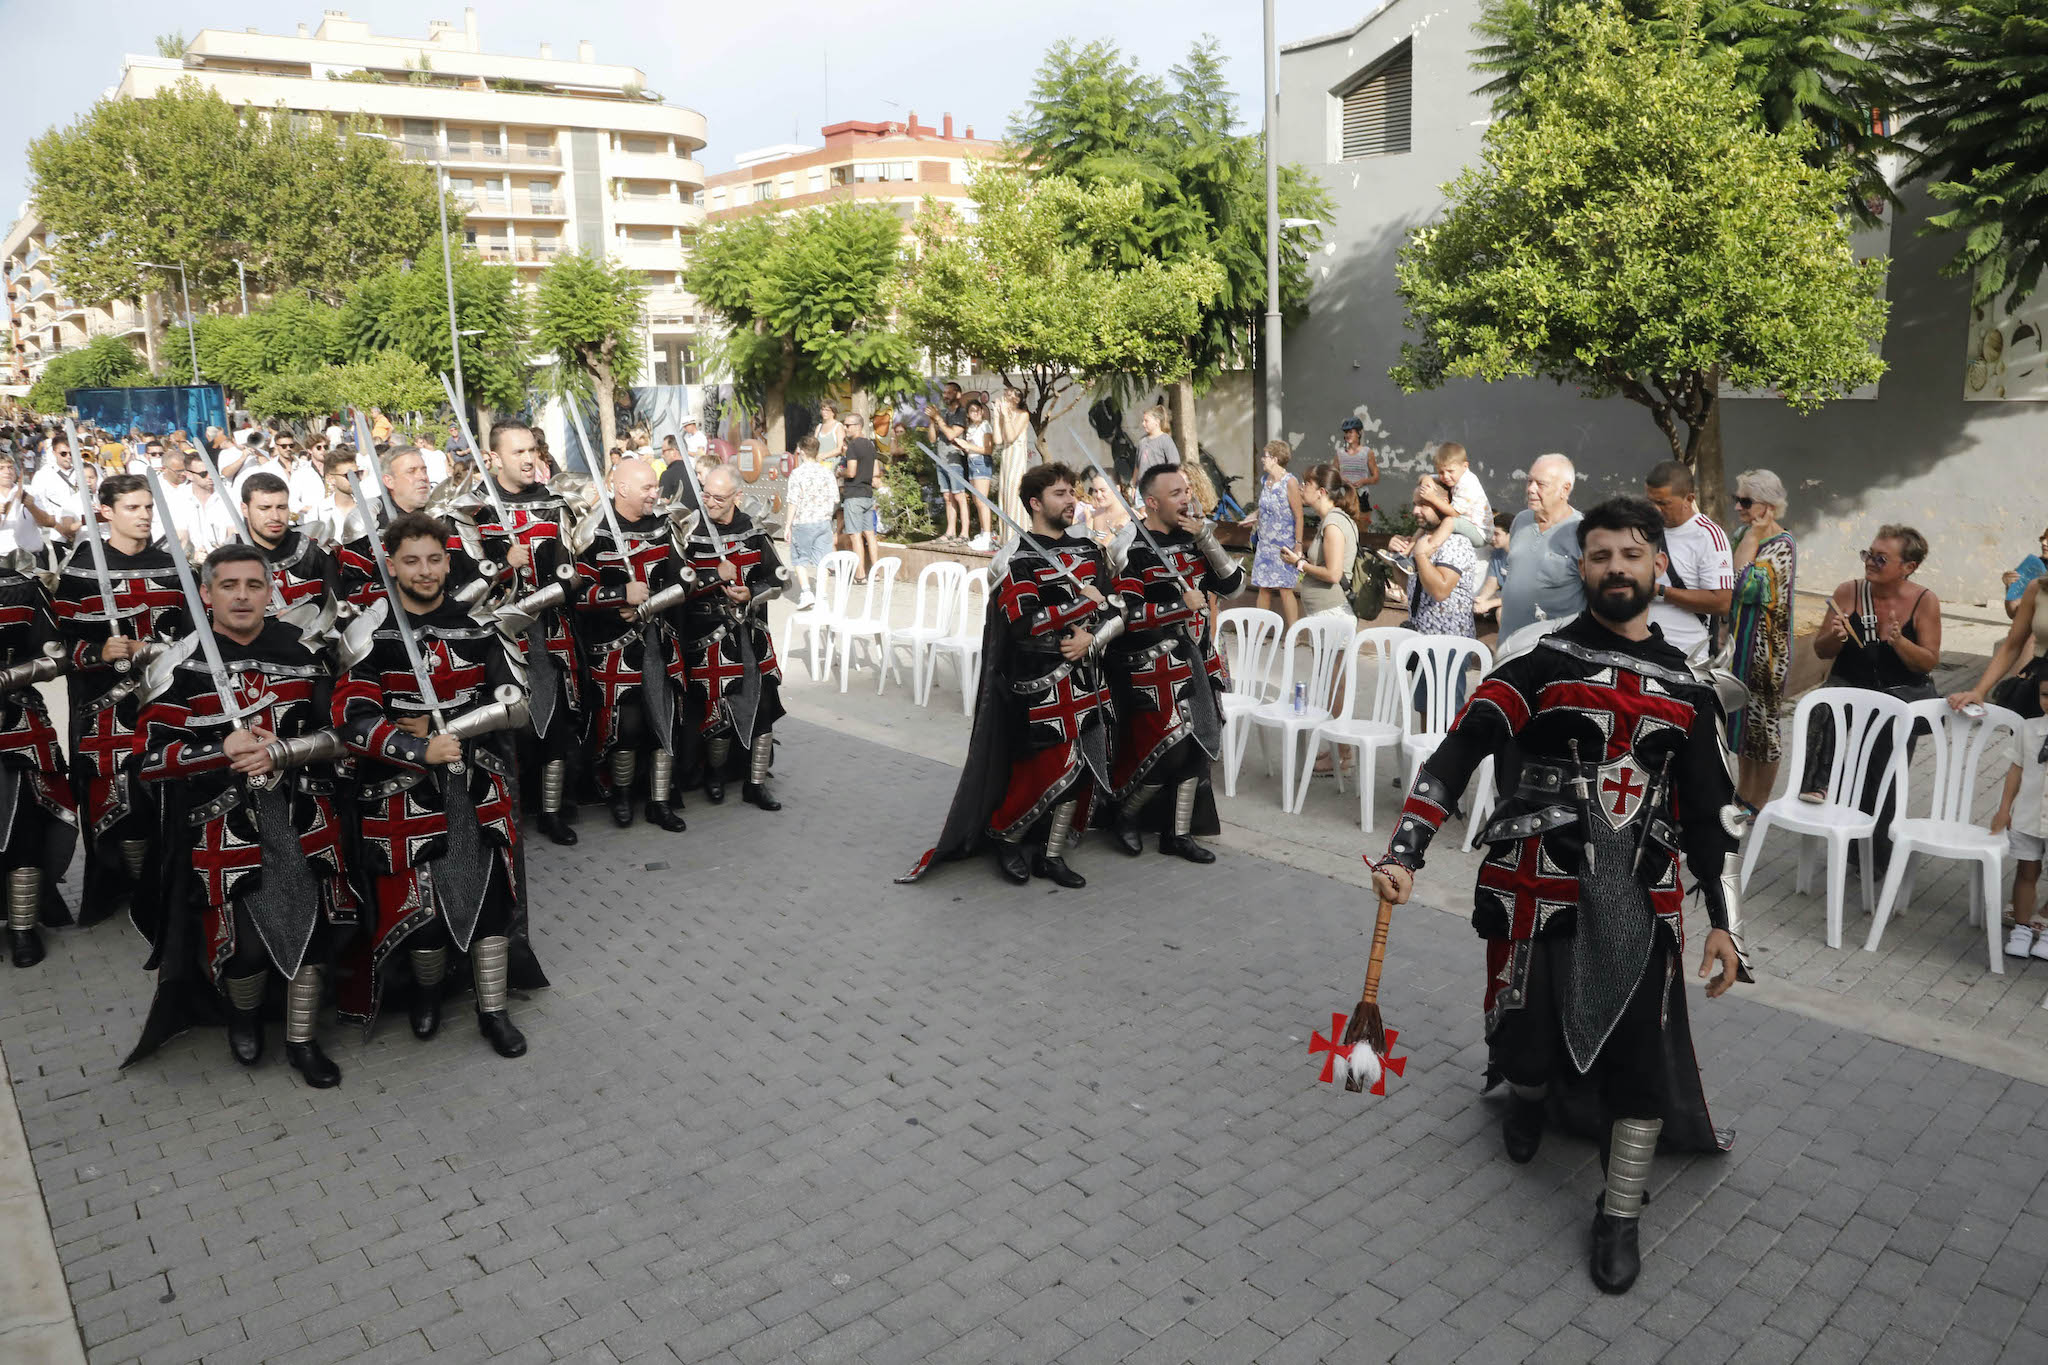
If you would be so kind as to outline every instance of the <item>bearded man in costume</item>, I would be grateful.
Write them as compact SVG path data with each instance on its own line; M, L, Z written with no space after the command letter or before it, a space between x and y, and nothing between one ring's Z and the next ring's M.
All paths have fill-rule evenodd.
M1090 809L1108 782L1107 692L1101 676L1100 654L1124 627L1109 601L1114 591L1112 571L1099 545L1070 531L1077 501L1074 472L1062 464L1046 462L1024 473L1019 496L1031 520L1030 535L1009 545L994 570L994 589L984 633L979 695L967 761L939 843L899 882L915 882L939 861L963 857L985 845L994 845L999 873L1020 886L1039 876L1071 889L1086 886L1085 878L1064 861L1070 835L1088 828Z
M1502 1134L1509 1157L1520 1164L1533 1158L1550 1117L1599 1135L1607 1180L1593 1219L1591 1275L1600 1290L1625 1293L1641 1268L1637 1226L1657 1145L1717 1153L1732 1139L1711 1125L1691 1044L1680 964L1684 941L1682 870L1694 878L1710 924L1699 972L1713 998L1750 974L1738 940L1735 854L1741 825L1721 736L1727 713L1714 676L1665 642L1647 613L1664 560L1662 517L1647 500L1617 496L1587 512L1577 526L1588 609L1517 655L1513 650L1479 685L1440 746L1422 765L1373 881L1377 894L1394 905L1406 902L1429 845L1483 760L1493 758L1500 802L1487 828L1472 923L1487 945L1488 1086L1504 1080L1512 1089Z

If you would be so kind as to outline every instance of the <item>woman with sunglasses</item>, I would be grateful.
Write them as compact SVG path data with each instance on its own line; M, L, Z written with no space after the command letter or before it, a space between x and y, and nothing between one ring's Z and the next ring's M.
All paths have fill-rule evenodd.
M1782 481L1769 470L1751 470L1738 475L1735 502L1743 530L1733 552L1733 665L1750 692L1750 704L1732 718L1730 742L1739 760L1738 799L1753 815L1772 794L1781 757L1780 709L1791 656L1791 617L1797 550L1792 536L1780 525L1787 497Z
M1881 525L1863 556L1864 578L1841 583L1832 594L1830 609L1814 640L1815 655L1833 665L1823 685L1881 691L1906 702L1936 696L1931 676L1940 663L1941 633L1940 603L1933 592L1909 582L1929 552L1925 537L1908 525ZM1881 810L1872 806L1891 756L1889 734L1873 742L1865 789L1857 798L1857 807L1878 816L1873 873L1882 877L1890 852L1889 829L1897 794L1888 792ZM1799 790L1803 801L1823 802L1833 751L1833 726L1813 725Z

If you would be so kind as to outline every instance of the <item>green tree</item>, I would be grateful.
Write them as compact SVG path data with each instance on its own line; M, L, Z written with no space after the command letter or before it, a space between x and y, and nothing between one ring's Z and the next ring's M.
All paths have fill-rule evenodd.
M38 412L52 414L62 413L66 406L64 395L67 390L83 388L130 387L150 382L149 372L142 359L119 337L102 336L77 349L54 357L47 365L27 396L29 406Z
M1952 207L1929 220L1929 230L1961 235L1948 273L1971 276L1973 305L1987 306L2003 292L2012 305L2033 292L2048 264L2048 13L2037 0L1935 0L1912 13L1901 27L1899 61L1906 76L1908 117L1901 140L1920 149L1909 178L1927 179L1931 196Z
M1860 219L1874 221L1884 202L1895 198L1879 159L1900 145L1883 131L1883 115L1897 106L1897 75L1883 53L1900 4L1893 0L1624 0L1620 8L1643 32L1666 42L1706 41L1733 54L1732 76L1741 89L1756 95L1755 112L1766 128L1778 133L1804 123L1815 131L1805 154L1814 165L1842 164L1852 168L1851 193ZM1589 0L1486 0L1474 32L1487 41L1475 51L1475 69L1494 75L1480 90L1493 95L1496 112L1509 117L1523 110L1528 81L1534 72L1570 70L1583 58L1577 40L1561 20Z
M1176 430L1191 453L1195 442L1193 397L1226 370L1255 364L1266 305L1264 139L1235 132L1238 116L1214 39L1205 37L1165 79L1148 75L1110 43L1056 43L1041 63L1030 104L1012 123L1011 135L1034 173L1065 175L1087 185L1135 183L1142 189L1142 209L1106 247L1109 264L1128 269L1148 260L1210 260L1222 269L1222 287L1205 303L1188 345L1190 367L1176 385ZM1279 215L1315 224L1284 235L1280 246L1282 316L1296 320L1305 312L1310 286L1307 261L1334 209L1318 181L1299 165L1280 167ZM1156 376L1136 375L1129 378L1143 384Z
M204 315L197 319L197 339L202 373L208 382L218 383L234 395L247 396L271 376L309 371L340 359L337 310L300 292L289 292L245 316L237 314ZM161 371L168 383L191 383L190 352L184 325L167 328Z
M184 57L188 46L188 42L181 29L169 33L157 35L153 41L158 56L165 59L178 60Z
M900 274L901 222L885 205L841 204L780 217L755 215L700 235L684 278L684 287L726 324L727 332L712 358L731 372L737 387L761 403L770 450L785 450L784 412L787 402L814 399L839 386L899 393L914 385L917 360L912 346L893 325L888 302Z
M446 403L437 375L415 360L395 351L383 351L361 361L272 375L263 379L248 397L249 410L258 417L302 420L318 418L354 405L366 410L375 407L396 418L403 414L439 411Z
M637 272L585 251L559 257L543 274L534 299L534 345L556 356L556 388L566 395L591 398L597 405L603 448L608 449L617 437L615 405L618 388L633 383L644 360L638 323L643 284Z
M1581 7L1558 20L1582 56L1572 68L1532 73L1521 113L1487 129L1480 162L1444 188L1450 204L1441 221L1412 232L1397 267L1398 288L1420 341L1406 345L1394 378L1406 390L1437 386L1450 375L1486 379L1545 376L1598 396L1621 394L1645 406L1677 456L1692 465L1716 516L1724 499L1718 415L1720 387L1775 388L1801 412L1877 378L1885 367L1876 353L1888 308L1881 296L1886 260L1855 261L1841 209L1850 171L1806 160L1812 130L1766 131L1729 75L1730 55L1683 33L1666 42L1630 24L1618 4Z
M373 275L353 288L338 312L336 358L361 361L387 351L399 352L435 375L452 370L448 305L441 249L431 248L408 269L403 263ZM527 402L529 366L523 349L529 321L525 294L518 288L516 267L485 262L472 252L457 248L453 266L458 330L479 333L461 337L465 397L497 411L520 410Z
M1201 312L1223 288L1223 269L1205 257L1143 260L1125 270L1102 264L1142 209L1144 195L1138 184L1084 186L1062 175L1029 180L1016 169L984 168L971 187L972 220L929 202L914 223L919 257L898 303L912 340L935 354L971 357L1023 391L1035 433L1083 399L1090 384L1115 376L1145 374L1178 381L1194 367L1189 340L1200 328Z
M403 259L422 255L438 234L434 173L398 158L395 148L334 120L305 121L282 112L241 112L189 77L154 97L103 99L69 128L49 131L29 144L33 202L51 231L65 241L56 269L71 295L91 303L176 285L176 278L138 263L148 261L186 265L195 306L230 300L238 295L237 258L246 264L253 282L274 293L300 287L335 303L354 282Z

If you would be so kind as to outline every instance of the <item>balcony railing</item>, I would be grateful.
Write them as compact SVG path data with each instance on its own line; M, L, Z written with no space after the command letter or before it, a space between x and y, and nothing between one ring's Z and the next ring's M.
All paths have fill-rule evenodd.
M544 264L552 261L562 253L563 245L560 239L517 236L511 238L499 237L480 237L473 246L486 261L509 261Z
M456 198L467 211L486 213L490 212L528 214L539 216L567 216L566 201L559 197L517 194L493 194L476 191L456 191Z
M444 154L435 142L406 137L400 145L404 159L426 162L507 164L556 166L561 163L560 149L555 146L533 146L525 144L502 145L495 143L450 144Z

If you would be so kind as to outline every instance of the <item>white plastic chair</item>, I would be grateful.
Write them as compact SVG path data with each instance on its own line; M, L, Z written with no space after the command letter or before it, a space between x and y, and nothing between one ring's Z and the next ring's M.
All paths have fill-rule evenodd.
M1264 732L1269 729L1278 731L1283 744L1279 801L1284 811L1292 808L1299 737L1331 718L1329 703L1336 677L1356 627L1355 620L1319 616L1300 619L1287 632L1281 644L1281 681L1275 698L1253 707L1246 716L1251 732L1259 738L1269 777L1273 773L1272 757ZM1309 649L1308 667L1304 672L1297 669L1297 646ZM1304 704L1298 712L1293 704L1297 683L1305 692ZM1244 749L1242 741L1233 765L1241 769ZM1227 790L1234 789L1236 773L1226 773Z
M1398 645L1394 662L1404 696L1402 749L1408 765L1408 783L1411 787L1422 763L1438 747L1458 713L1461 695L1468 697L1477 680L1466 681L1467 670L1476 665L1480 678L1491 668L1492 654L1482 642L1466 637L1416 634Z
M1224 795L1235 796L1235 782L1243 748L1249 737L1249 711L1271 699L1273 658L1284 622L1279 613L1255 608L1227 608L1217 615L1215 640L1224 660L1228 689L1219 699L1223 724Z
M1382 627L1357 630L1345 656L1337 715L1310 730L1305 761L1294 793L1293 812L1300 813L1311 785L1314 764L1323 745L1329 746L1339 792L1343 792L1342 748L1349 747L1357 750L1361 832L1373 828L1378 751L1398 745L1402 738L1402 710L1410 705L1405 695L1407 688L1394 660L1400 645L1417 634L1405 627ZM1364 672L1370 662L1373 672L1369 694Z
M1801 699L1796 708L1788 761L1803 764L1811 724L1831 725L1836 739L1822 803L1812 804L1798 799L1804 780L1795 768L1790 792L1765 803L1749 833L1741 871L1741 887L1747 888L1767 833L1772 827L1824 841L1827 864L1826 942L1830 948L1840 948L1849 843L1862 841L1861 876L1864 908L1872 906L1872 844L1878 817L1858 807L1880 738L1891 736L1891 754L1875 792L1874 809L1882 811L1887 794L1896 792L1900 811L1906 807L1905 741L1911 733L1912 714L1908 704L1881 692L1851 688L1818 688ZM1810 890L1812 870L1807 848L1800 849L1795 886L1801 894Z
M1864 948L1874 952L1890 915L1911 899L1914 854L1978 863L1970 882L1971 922L1985 925L1991 972L2003 975L2003 954L1999 938L2002 879L2007 840L1971 819L1981 769L1988 758L2003 768L1995 743L2002 735L2019 735L2024 721L2006 708L1988 707L1982 719L1969 719L1938 698L1911 703L1907 708L1913 720L1931 727L1932 789L1925 817L1903 818L1904 802L1900 802L1901 817L1892 821L1893 852Z
M936 676L937 663L943 658L954 661L961 689L963 714L972 715L977 688L983 635L990 591L990 575L986 566L965 572L961 581L961 592L954 633L933 642L931 674L927 682L927 693Z
M785 618L783 640L777 650L779 657L786 657L799 630L807 635L812 680L823 681L830 650L832 626L846 614L852 579L860 559L854 552L834 550L824 555L817 569L815 600L812 606L796 609Z
M895 667L892 648L894 628L891 614L895 584L903 563L898 556L884 556L870 566L860 612L844 614L831 627L831 635L836 644L840 671L840 692L847 692L854 647L858 645L873 658L878 675L878 694L883 690L888 672Z
M912 624L895 629L890 640L890 651L907 651L912 671L913 700L920 705L927 705L934 644L955 631L965 569L958 561L940 560L927 564L917 577Z

